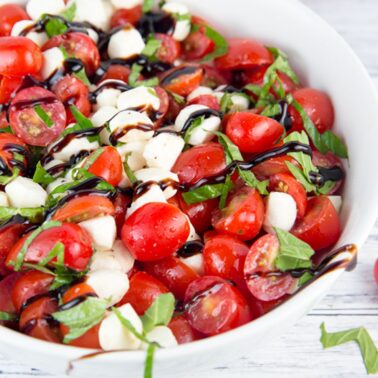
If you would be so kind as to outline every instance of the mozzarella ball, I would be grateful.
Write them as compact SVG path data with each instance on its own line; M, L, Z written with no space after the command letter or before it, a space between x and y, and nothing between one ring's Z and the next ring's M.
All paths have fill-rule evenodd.
M35 24L35 22L31 20L21 20L14 24L11 32L11 36L20 36L23 31L27 28ZM44 32L39 32L31 31L26 34L26 37L30 39L39 46L41 47L43 44L47 42L48 38L47 34Z
M179 345L173 333L169 327L165 326L157 326L147 333L146 337L150 342L154 342L159 344L162 348L167 348ZM148 345L144 342L142 346L143 349L147 349Z
M7 194L4 192L0 191L0 206L3 207L9 207L9 202Z
M109 250L105 251L98 251L93 255L90 267L90 272L106 270L115 271L122 271L122 269L121 265L117 260L114 254Z
M143 4L143 0L111 0L112 5L117 9L130 9Z
M327 198L331 201L337 212L338 213L340 213L342 205L342 196L332 195Z
M62 68L65 60L63 52L58 47L54 47L43 52L44 60L41 72L42 78L44 80L46 80L55 74L58 70Z
M124 273L128 273L133 267L135 262L134 258L125 246L122 240L116 240L116 241L113 246L112 251L116 259L120 265L121 269Z
M26 5L26 10L29 15L31 19L36 20L40 18L44 14L50 14L57 15L61 13L65 8L65 4L64 0L29 0Z
M64 178L57 178L57 179L50 183L46 188L46 192L49 194L55 189L60 186L64 184L66 184L72 182L70 179Z
M108 54L111 59L118 58L127 59L137 55L141 54L145 47L145 43L139 31L131 26L127 25L122 29L111 36L108 47Z
M191 23L190 19L180 20L176 21L174 31L172 36L176 41L182 41L186 39L190 32L191 28ZM162 8L165 12L172 14L176 14L180 16L189 15L189 11L186 5L178 3L168 2Z
M132 171L136 171L142 169L146 164L145 157L144 159L143 154L147 141L143 140L136 140L138 141L129 142L125 144L116 147L124 162L127 155L127 161L128 165Z
M98 142L89 142L89 140L85 137L81 138L75 138L70 141L61 151L56 152L53 154L54 158L55 159L67 162L70 160L71 156L76 155L78 152L83 151L93 151L100 147L99 146Z
M206 95L213 94L213 90L211 88L203 86L200 86L197 88L192 92L191 92L187 98L188 101L190 101L197 97L201 95Z
M90 23L96 27L106 31L109 27L110 18L112 13L112 7L107 0L73 0L76 4L76 11L74 20L82 22L86 21ZM72 0L68 5L72 4Z
M150 110L157 111L160 107L160 100L155 90L155 89L143 86L140 86L124 92L119 96L117 103L117 107L120 109L136 109L139 111L146 111Z
M101 109L101 108L106 106L113 107L117 107L117 103L118 99L121 94L121 91L117 89L111 88L105 88L97 95L96 100L96 110Z
M35 183L32 179L24 177L19 176L5 186L5 191L8 197L10 203L12 207L21 208L35 208L40 207L45 205L47 198L47 194L45 190L39 184Z
M201 276L204 275L204 263L203 254L199 253L189 257L180 257L180 260L188 266L194 271Z

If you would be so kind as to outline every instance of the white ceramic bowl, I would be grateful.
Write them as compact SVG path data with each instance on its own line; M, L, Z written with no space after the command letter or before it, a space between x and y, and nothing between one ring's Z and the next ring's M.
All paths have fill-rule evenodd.
M361 246L367 236L377 214L378 202L378 177L368 171L378 165L376 142L378 138L378 97L366 71L354 53L337 33L320 18L296 0L183 0L194 14L202 15L219 27L226 36L253 37L271 46L278 46L286 52L305 83L325 91L332 97L336 112L336 132L346 139L350 156L342 216L344 231L338 245L353 243ZM265 316L226 334L170 349L160 350L156 353L155 377L183 376L186 372L194 377L196 369L216 360L220 363L239 356L247 351L251 354L264 343L274 343L273 336L280 333L306 313L326 294L341 271L337 271L326 275ZM0 353L14 359L20 359L31 366L62 374L66 372L70 362L91 351L39 341L0 326ZM73 363L72 375L83 377L141 377L146 353L141 352L122 352L105 354Z

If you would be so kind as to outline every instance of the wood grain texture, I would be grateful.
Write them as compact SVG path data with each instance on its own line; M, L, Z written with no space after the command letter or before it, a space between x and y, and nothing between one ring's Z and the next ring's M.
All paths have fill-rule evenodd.
M306 317L285 334L272 341L269 346L252 355L248 354L230 364L225 365L211 366L197 374L197 378L241 378L260 377L264 378L287 377L297 378L325 377L340 378L365 377L366 373L356 345L350 344L323 352L319 340L320 335L319 326L324 320L329 330L340 330L363 325L369 329L373 338L378 342L378 289L373 280L373 264L378 255L378 221L360 253L358 268L351 273L345 273L333 288L329 295ZM359 56L368 69L378 89L378 0L303 0L303 2L312 8L330 23L349 43ZM35 376L44 378L50 376L34 369L24 367L17 363L0 359L0 377L5 378L19 377L24 378ZM190 377L185 375L177 375L181 378Z

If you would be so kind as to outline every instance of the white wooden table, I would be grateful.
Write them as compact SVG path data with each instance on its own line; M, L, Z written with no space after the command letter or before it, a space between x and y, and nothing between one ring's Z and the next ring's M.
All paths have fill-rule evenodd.
M288 332L277 339L264 349L253 355L246 354L238 360L228 365L210 366L198 374L196 378L207 378L215 376L219 378L274 377L296 377L300 378L321 377L341 378L346 377L366 377L365 370L357 346L351 344L323 351L319 341L320 334L319 327L324 320L330 331L339 330L363 325L368 328L376 342L378 343L378 289L373 280L373 264L378 255L378 220L359 256L359 263L357 269L351 273L345 273L333 288L330 293L308 316L304 318ZM378 88L378 0L302 0L321 15L342 34L352 46L367 67ZM0 357L0 378L11 378L16 377L25 378L35 376L43 378L51 376ZM181 375L180 378L187 378Z

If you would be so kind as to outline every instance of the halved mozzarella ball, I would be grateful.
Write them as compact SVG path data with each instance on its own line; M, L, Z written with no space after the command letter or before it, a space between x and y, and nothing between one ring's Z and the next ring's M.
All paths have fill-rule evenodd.
M106 351L115 350L136 350L140 348L142 343L127 327L123 326L116 314L112 312L103 320L99 328L99 342L102 349ZM138 333L142 333L143 329L142 323L138 315L130 304L125 304L125 305L118 307L118 309L123 317L129 321Z
M121 91L117 89L111 88L105 88L97 95L96 100L96 108L97 110L102 108L103 107L107 106L112 107L117 107L117 102L121 93Z
M213 94L213 90L211 88L203 86L200 86L197 88L192 92L191 92L187 98L188 101L190 101L195 98L201 95L206 95Z
M180 260L188 266L194 271L201 276L204 275L204 263L203 254L199 253L189 257L180 257Z
M85 137L81 138L75 138L70 141L61 151L56 152L53 154L54 158L55 159L67 162L68 161L70 160L70 157L76 154L81 151L91 151L95 150L100 147L97 141L93 142L91 142Z
M6 193L2 191L0 191L0 206L3 207L9 207L9 202L8 197Z
M109 27L110 18L112 13L112 7L107 0L73 0L68 3L69 7L74 1L76 4L76 10L74 20L82 22L86 21L90 23L96 27L106 31Z
M56 47L47 50L43 52L44 60L41 72L42 79L45 80L49 78L54 75L57 71L63 67L65 58L63 53L60 48Z
M46 192L49 194L56 188L60 186L61 185L66 184L72 182L70 179L66 178L57 178L57 179L50 183L46 188Z
M89 272L86 279L86 283L94 290L98 297L102 299L107 299L109 307L114 305L120 301L127 292L129 288L129 280L127 274L126 274L119 270L113 270L103 269Z
M271 192L267 198L266 205L266 210L264 224L264 229L268 232L272 232L274 227L276 227L286 231L289 231L293 226L295 222L297 215L297 208L296 203L292 196L286 193L282 192Z
M64 0L29 0L26 5L26 10L30 17L34 20L38 19L44 14L50 14L57 15L61 13L65 8L65 4Z
M138 30L129 25L127 25L122 29L112 35L109 41L108 50L108 54L111 59L117 58L126 59L130 58L137 55L141 54L145 47L145 43L141 35Z
M188 19L180 20L176 20L174 31L172 37L178 41L182 41L186 39L190 32L191 28L191 23L190 19L189 10L186 5L172 2L168 2L161 8L166 12L171 14L180 16L184 16L188 15Z
M87 32L89 37L97 44L99 40L99 36L97 32L91 28L87 28L86 30Z
M157 326L147 333L146 337L150 342L154 342L159 344L162 348L167 348L179 345L173 333L169 327L165 326ZM143 349L147 349L148 345L144 342L142 346Z
M32 179L24 177L17 177L5 186L5 191L8 197L10 203L12 207L21 208L35 208L40 207L45 205L47 198L47 194L45 190L39 184L35 183Z
M113 252L109 250L105 251L98 251L93 255L90 267L90 271L92 272L96 271L109 270L114 271L119 270L117 271L122 271L122 269L121 265L116 258Z
M11 36L20 36L23 31L27 28L35 24L35 22L31 20L21 20L14 24L11 32ZM44 32L39 32L31 31L26 34L26 37L30 39L39 46L41 46L45 43L47 42L48 38L47 34Z
M111 0L112 5L117 9L130 9L143 4L143 0Z
M116 240L116 241L113 246L112 251L112 252L117 260L121 266L121 270L125 273L127 273L133 268L135 261L134 257L131 254L125 246L122 240Z
M229 107L228 111L232 113L246 110L249 108L250 102L248 98L244 95L240 93L236 92L231 94L231 104ZM219 100L217 101L221 101L225 93L217 89L213 94ZM226 87L224 86L223 86L219 88Z
M328 196L329 199L332 203L338 213L340 213L342 205L342 197L340 196L334 195L330 195L332 196Z
M218 131L221 123L221 119L217 116L212 115L209 117L204 119L202 123L196 128L192 132L189 140L189 144L194 145L199 145L207 142L211 140L214 136L214 131ZM175 131L181 131L185 124L192 114L200 110L211 109L206 106L202 105L190 105L181 110L175 121Z
M172 134L167 132L168 133L161 133L154 137L149 140L145 148L143 155L145 159L148 166L152 168L161 168L170 170L173 166L184 148L185 144L184 140L181 136Z
M200 238L198 234L197 234L195 229L188 216L187 218L190 230L189 235L187 241L192 241L201 239Z
M135 172L135 175L138 180L144 183L145 182L152 181L157 183L164 182L164 180L168 179L178 183L179 181L177 174L160 168L146 168ZM177 189L173 186L169 185L163 192L166 199L173 197L177 193Z
M140 86L124 92L118 97L117 106L120 109L134 109L140 111L145 111L150 110L157 111L160 107L160 100L154 88Z
M100 127L104 125L118 113L118 109L112 106L106 106L99 108L91 117L92 122L95 127ZM108 130L105 128L100 132L100 138L102 143L105 144L109 145L110 144L109 139L110 134Z
M79 225L87 231L91 237L96 249L104 250L108 250L112 248L116 238L117 230L115 220L113 216L107 215L109 216L104 216L98 217L81 222Z

